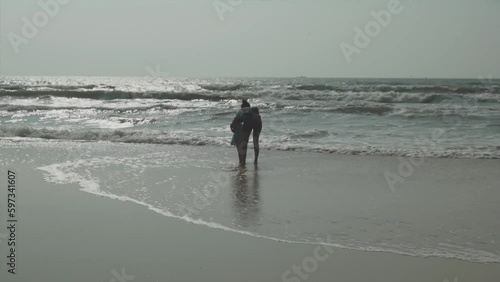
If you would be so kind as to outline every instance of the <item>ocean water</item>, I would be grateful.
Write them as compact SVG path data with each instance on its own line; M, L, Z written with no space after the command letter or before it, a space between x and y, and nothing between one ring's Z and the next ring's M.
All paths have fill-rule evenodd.
M261 142L264 149L309 151L348 154L415 156L453 158L500 158L500 80L360 79L288 78L244 79L188 79L135 77L0 77L0 137L40 138L70 140L105 140L115 142L229 146L231 137L228 126L239 107L240 99L245 98L260 109L264 124Z
M432 256L487 263L500 263L498 186L478 181L473 175L496 175L499 161L481 159L500 159L500 80L314 79L310 78L238 79L182 79L95 77L0 77L0 166L22 164L42 171L44 180L52 184L77 184L83 192L142 205L159 214L211 228L290 243L318 244L318 237L334 247L426 257ZM235 149L230 147L231 133L228 127L244 97L260 109L264 124L261 140L264 160L258 169L237 170ZM379 158L356 160L348 155L379 155L429 157L439 158L418 169L427 173L440 170L442 175L404 193L390 193L381 170L377 172ZM203 209L193 210L193 199L206 190L208 184L218 186L219 192ZM447 168L451 164L459 166L462 158L477 164L471 170ZM416 183L410 179L404 184L411 188ZM222 173L219 180L214 179L213 171ZM338 178L332 183L332 173Z

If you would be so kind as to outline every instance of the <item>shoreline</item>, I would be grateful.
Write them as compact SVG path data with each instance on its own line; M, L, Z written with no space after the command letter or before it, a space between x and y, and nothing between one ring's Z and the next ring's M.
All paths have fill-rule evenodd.
M472 153L477 155L472 157L466 152L448 152L437 155L435 151L430 154L418 155L419 152L428 152L426 144L415 150L404 152L398 151L400 154L393 152L381 152L382 150L378 149L374 152L363 151L364 149L356 148L358 149L351 148L351 152L347 151L339 152L341 149L336 148L334 149L326 147L325 148L313 147L305 149L299 146L286 148L274 147L269 147L261 145L260 151L279 152L302 153L309 153L329 155L336 157L369 157L392 158L421 159L467 160L500 160L500 155L490 154L485 154ZM175 146L202 147L210 149L223 150L235 150L233 145L229 145L229 140L227 145L223 145L211 143L201 144L186 144L182 142L176 143L171 143L167 142L163 143L127 141L105 140L61 139L60 138L48 139L38 137L0 136L0 145L3 140L10 142L15 142L20 143L24 142L28 143L45 142L78 143L98 144L100 143L122 145L164 146ZM253 150L253 145L249 142L248 151ZM122 130L118 129L114 132L121 132ZM37 129L29 128L36 131Z

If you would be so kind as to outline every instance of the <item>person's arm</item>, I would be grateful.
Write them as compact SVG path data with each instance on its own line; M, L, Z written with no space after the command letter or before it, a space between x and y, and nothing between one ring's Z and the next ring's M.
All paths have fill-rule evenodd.
M232 122L230 126L231 130L233 133L237 131L241 125L241 124L243 121L243 116L244 114L242 110L239 110Z

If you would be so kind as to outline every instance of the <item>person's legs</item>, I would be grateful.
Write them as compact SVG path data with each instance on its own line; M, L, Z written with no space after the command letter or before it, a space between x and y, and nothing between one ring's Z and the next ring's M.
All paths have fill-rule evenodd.
M244 165L246 162L246 157L247 149L249 138L251 132L242 131L241 133L241 137L239 141L241 141L237 144L237 148L239 159L239 161L240 165Z
M254 164L257 164L258 160L259 152L259 139L261 131L259 130L255 130L253 131L253 135L254 153Z

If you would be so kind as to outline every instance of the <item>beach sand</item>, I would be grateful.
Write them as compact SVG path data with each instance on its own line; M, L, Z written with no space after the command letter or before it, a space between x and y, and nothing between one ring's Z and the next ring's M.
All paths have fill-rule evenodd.
M17 197L18 201L17 258L16 275L8 274L6 265L7 245L4 238L0 244L0 281L9 281L440 281L500 281L500 268L498 262L489 264L436 257L418 257L379 252L373 252L334 248L331 255L326 248L320 251L325 260L312 263L318 245L288 243L202 225L163 215L137 203L101 197L81 191L82 187L78 183L56 184L45 181L47 171L38 169L64 160L34 145L15 143L2 144L2 187L0 204L2 225L6 225L6 169L16 169L18 180ZM324 194L327 188L339 190L339 196L349 190L351 199L384 197L396 202L403 199L423 197L422 191L438 186L430 202L449 198L448 189L461 191L472 185L484 187L482 191L491 191L490 195L472 195L470 201L479 201L483 198L497 197L499 160L472 160L428 159L393 192L383 177L386 170L396 171L400 160L393 157L346 156L325 154L263 151L259 171L260 200L267 206L277 209L288 201L294 205L302 203L294 196L317 190ZM237 162L234 149L161 145L162 150L181 152L188 151L202 162L215 156ZM173 166L162 171L150 172L198 180L193 175L211 170L204 167L192 170ZM283 275L293 267L305 264L315 268L301 278L296 274ZM116 148L122 152L129 144L107 144L107 149ZM354 205L348 202L343 204L332 202L338 210ZM49 151L55 147L67 148L68 146L50 145ZM227 173L238 173L228 165ZM251 174L256 169L249 165L247 172ZM466 201L458 196L455 203ZM420 208L426 219L425 207ZM143 177L152 177L146 171ZM304 199L305 205L312 204Z

